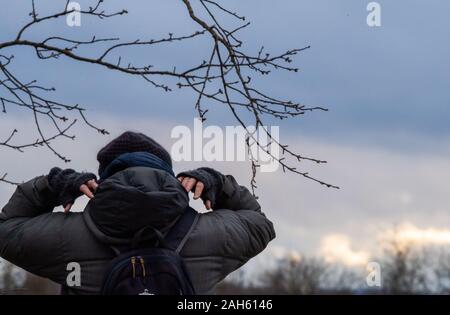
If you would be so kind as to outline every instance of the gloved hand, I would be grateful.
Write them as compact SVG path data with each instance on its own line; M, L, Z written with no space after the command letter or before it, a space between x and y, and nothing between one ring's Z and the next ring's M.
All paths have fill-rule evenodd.
M177 175L177 177L187 192L191 191L194 192L194 199L200 198L204 201L205 207L209 210L215 208L216 202L220 196L222 192L224 180L224 175L217 171L213 169L204 167L193 170L182 172Z
M93 192L97 189L96 176L92 173L79 173L71 169L67 169L63 170L57 167L53 167L47 177L51 190L55 193L58 203L64 207L65 212L68 212L77 198L84 194L90 198L94 198Z

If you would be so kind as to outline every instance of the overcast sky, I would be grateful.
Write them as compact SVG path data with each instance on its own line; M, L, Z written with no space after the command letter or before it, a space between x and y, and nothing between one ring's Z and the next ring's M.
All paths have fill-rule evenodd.
M295 63L302 71L296 74L282 72L258 81L259 87L275 95L309 104L328 107L331 111L313 113L287 122L267 121L281 126L281 139L300 151L330 161L326 166L304 165L306 169L326 180L341 186L341 190L328 189L291 174L260 174L258 192L263 209L276 225L278 239L270 245L268 253L282 254L288 251L322 255L349 264L359 264L376 251L380 236L397 225L430 241L445 241L450 225L449 206L450 144L450 43L448 39L450 2L442 0L419 1L415 0L379 1L382 9L382 27L370 28L366 23L368 1L292 0L271 1L267 0L227 0L226 6L246 16L253 24L242 33L246 50L255 54L262 44L271 52L278 53L291 48L312 47L295 58ZM196 113L194 106L195 96L188 91L162 92L151 87L142 80L90 65L79 64L63 58L56 61L39 61L30 49L10 50L16 57L11 67L25 80L38 78L41 83L56 87L55 97L73 103L79 103L88 108L92 119L113 133L106 138L80 125L77 130L79 137L75 142L57 142L57 147L74 161L68 166L80 169L96 170L95 152L107 141L127 129L140 130L159 140L169 149L173 141L170 137L171 128L181 124L191 126ZM197 30L180 1L153 0L149 1L106 1L107 8L121 9L126 5L130 15L103 21L85 19L80 28L68 28L64 20L50 22L25 35L31 39L42 38L42 33L89 39L91 35L119 37L127 40L157 38L171 32L179 36ZM139 49L126 52L131 61L145 61L167 67L197 63L208 58L210 42L200 41L190 45L169 45L153 50ZM51 153L41 149L22 154L1 149L2 171L23 180L45 173L55 164L63 166ZM28 18L29 6L27 1L9 3L8 15L2 12L0 22L0 41L11 40ZM23 138L35 138L22 112L10 110L7 115L0 115L0 135L4 136L17 126ZM209 163L208 165L233 174L245 185L249 182L248 163ZM236 123L226 108L209 103L208 124L223 126ZM38 1L38 9L47 12L57 9L54 1ZM0 185L0 203L4 204L13 190L10 186ZM201 165L197 163L181 163L176 166L177 170ZM79 1L86 8L91 1Z

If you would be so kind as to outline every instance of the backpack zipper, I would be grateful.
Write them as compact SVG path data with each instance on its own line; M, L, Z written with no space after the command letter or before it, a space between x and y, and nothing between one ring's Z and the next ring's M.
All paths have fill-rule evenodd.
M137 277L136 276L136 257L132 256L134 257L131 257L131 261L132 267L133 278Z
M143 276L145 279L146 275L145 265L144 262L145 264L143 257L139 257L140 262L142 270Z

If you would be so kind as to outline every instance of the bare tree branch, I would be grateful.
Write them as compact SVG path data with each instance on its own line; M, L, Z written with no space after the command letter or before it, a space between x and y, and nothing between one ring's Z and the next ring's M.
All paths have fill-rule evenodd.
M38 136L38 140L25 144L13 143L18 130L14 130L0 145L20 152L29 147L44 146L65 162L71 161L52 146L53 140L62 137L74 139L68 132L78 120L67 116L69 112L77 113L85 124L103 134L109 133L104 129L97 127L87 120L84 108L77 105L65 104L51 99L46 95L55 89L39 85L35 80L25 83L7 68L15 57L6 53L8 49L27 47L32 49L40 60L66 58L82 63L95 65L142 78L152 86L168 92L173 88L159 80L166 78L176 79L178 88L188 88L198 96L194 106L203 122L208 111L204 106L214 102L227 107L235 119L247 132L247 147L255 145L280 164L283 170L297 174L328 187L339 188L298 169L288 161L291 157L295 162L307 161L319 164L326 163L322 160L298 154L274 137L264 124L264 117L276 118L280 120L296 117L315 110L327 111L322 107L308 107L302 104L274 97L254 86L252 75L268 76L274 70L298 72L297 68L291 66L294 57L310 47L289 50L281 54L273 55L266 53L263 46L254 56L243 51L244 42L238 37L238 33L250 25L243 16L226 8L216 0L195 0L195 7L193 0L181 0L190 18L200 29L194 33L178 36L170 33L167 37L158 39L123 41L115 37L103 38L77 39L58 36L50 36L41 40L31 40L26 38L27 32L35 26L48 21L66 17L75 11L68 9L69 0L61 11L40 17L34 1L32 1L31 21L20 28L14 40L0 43L0 98L1 110L5 113L12 107L18 107L32 112ZM132 58L117 57L123 47L151 47L166 43L185 42L198 37L205 37L211 39L211 50L199 64L179 71L176 67L165 69L152 64L137 65L123 60ZM96 0L95 5L86 10L80 10L78 14L94 17L100 20L124 15L128 13L126 9L109 13L102 9L104 0ZM251 155L252 178L251 182L253 191L256 187L256 174L259 166L258 157ZM96 48L109 43L109 47L96 54L79 53L78 48L86 46ZM54 126L54 133L48 136L41 127L43 119ZM222 26L221 17L229 17L239 23L231 27ZM269 140L268 144L261 143L256 136L257 130L262 130ZM282 157L272 154L269 144L276 144L282 153ZM254 132L249 129L250 123L256 127ZM245 119L250 114L252 118L251 122Z

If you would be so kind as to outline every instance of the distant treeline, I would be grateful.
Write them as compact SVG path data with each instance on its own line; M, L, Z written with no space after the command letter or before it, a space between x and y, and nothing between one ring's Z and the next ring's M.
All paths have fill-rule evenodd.
M381 286L369 287L366 282L366 278L369 272L364 268L351 268L340 264L328 263L320 258L302 257L294 259L288 257L278 260L275 267L259 272L258 276L251 279L242 271L238 271L222 282L217 289L217 294L290 294L295 295L320 294L450 294L450 248L446 246L436 246L408 245L392 242L379 257L372 259L380 264ZM11 273L12 265L3 262L2 274L0 276L0 294L59 294L59 286L48 280L27 274L25 279L19 286Z

